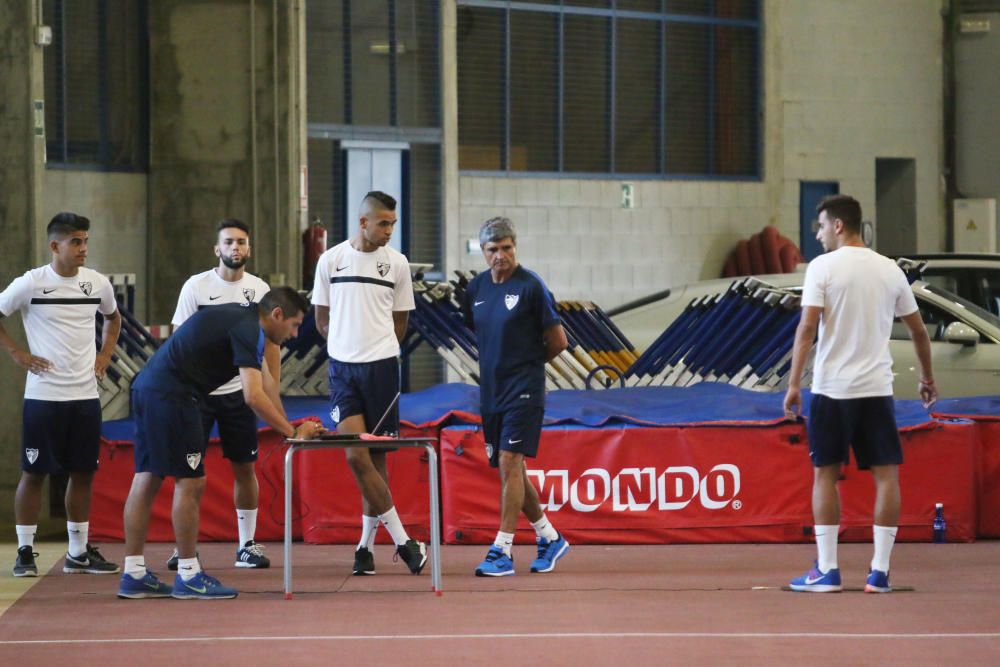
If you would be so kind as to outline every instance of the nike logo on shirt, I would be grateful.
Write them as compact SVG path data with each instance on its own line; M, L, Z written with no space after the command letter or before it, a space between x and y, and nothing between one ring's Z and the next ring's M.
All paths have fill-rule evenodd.
M350 265L344 265L346 266L338 267L336 269L337 273L338 272L343 270L347 268L349 268Z
M217 300L217 299L221 298L221 295L217 296L210 296L209 299L211 301Z
M481 303L485 303L485 300L481 300L483 301L476 301L474 302L474 306L477 306L483 304Z
M55 291L56 289L57 288L53 288L49 289L43 289L43 294L50 294L50 293Z

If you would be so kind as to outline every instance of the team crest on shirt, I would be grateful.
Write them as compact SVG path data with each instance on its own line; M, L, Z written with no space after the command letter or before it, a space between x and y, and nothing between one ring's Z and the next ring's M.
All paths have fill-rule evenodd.
M340 419L340 413L339 406L335 406L330 412L330 416L334 424L339 423Z
M25 448L25 454L29 464L33 464L37 461L39 454L39 450L36 448Z
M92 291L92 282L79 282L79 286L82 292L87 296L91 295Z
M493 445L489 443L485 443L486 453L488 459L492 459L494 446Z
M380 276L385 277L389 271L391 265L387 262L377 262L377 270Z
M517 304L519 300L519 295L513 294L506 294L504 302L507 309L512 310Z
M186 459L189 466L192 470L196 470L201 461L201 453L190 453L186 455Z
M244 305L250 305L253 301L255 294L255 290L251 288L243 288L243 294L247 301Z

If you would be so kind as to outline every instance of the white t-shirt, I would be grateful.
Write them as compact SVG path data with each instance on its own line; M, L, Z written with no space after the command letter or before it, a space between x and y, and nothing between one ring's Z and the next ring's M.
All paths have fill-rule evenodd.
M892 395L893 378L889 342L894 317L902 317L916 312L918 308L910 286L901 269L890 259L867 248L846 246L813 259L807 267L801 302L802 307L815 306L822 309L811 391L837 399Z
M179 326L202 308L231 303L246 305L260 302L261 298L270 290L268 284L258 277L246 272L239 281L232 282L224 280L214 268L190 277L182 287L175 312L171 321L174 326ZM211 395L223 395L242 390L242 384L238 375L212 392Z
M99 398L94 366L97 352L95 315L98 311L107 316L116 312L117 306L111 282L100 273L85 267L79 268L77 275L70 278L61 277L48 264L31 270L13 281L0 295L0 311L7 317L20 310L31 354L50 360L54 369L40 374L28 373L24 395L26 399L53 401L69 401Z
M370 362L398 356L400 351L393 324L392 311L409 311L415 308L409 265L405 256L386 245L369 254L355 250L347 240L329 249L321 256L317 265L312 300L313 305L329 307L328 355L335 360L352 363Z

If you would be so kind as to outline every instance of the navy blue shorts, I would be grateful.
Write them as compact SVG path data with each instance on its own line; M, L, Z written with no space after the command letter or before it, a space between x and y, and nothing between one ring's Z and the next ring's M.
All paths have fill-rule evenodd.
M866 469L876 465L900 465L904 460L894 412L894 401L892 396L869 397L853 399L835 399L815 393L811 400L808 424L808 437L812 464L817 467L838 463L848 464L853 449L858 468Z
M258 458L257 419L255 413L245 402L242 391L221 395L209 395L201 406L203 427L206 442L209 440L213 425L217 424L224 457L235 463L255 462Z
M510 409L503 412L482 415L484 435L489 463L494 468L498 467L500 450L522 454L526 457L534 458L537 453L545 408L536 406L523 406Z
M330 415L334 425L348 417L361 414L364 418L366 430L372 430L380 421L399 390L399 367L397 358L392 357L378 361L363 363L348 363L330 359L328 373L331 407ZM397 402L383 422L377 435L397 435L399 431L399 406Z
M203 427L201 410L197 396L165 393L153 390L132 388L131 401L136 433L134 456L136 472L149 472L161 477L191 478L204 476L203 460L207 443Z
M99 398L70 401L50 401L25 398L23 407L22 450L22 470L34 474L58 474L66 472L92 472L98 469L102 416Z

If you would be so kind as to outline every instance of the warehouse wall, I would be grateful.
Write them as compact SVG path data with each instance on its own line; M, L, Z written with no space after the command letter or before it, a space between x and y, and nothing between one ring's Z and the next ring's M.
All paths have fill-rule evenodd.
M876 4L863 0L764 0L765 42L765 142L764 179L760 182L634 181L637 205L630 210L621 209L620 180L543 179L526 177L482 177L466 171L448 183L458 191L458 220L450 219L447 235L449 268L483 268L482 256L465 252L466 240L475 238L480 222L493 215L506 214L519 226L519 257L524 264L540 273L559 298L590 298L606 308L666 287L720 275L726 256L737 241L772 223L791 239L799 241L799 181L840 181L841 191L858 197L867 217L875 218L875 161L877 157L916 159L917 240L920 251L944 249L942 170L941 0L885 0ZM445 77L455 77L455 63L445 57Z

